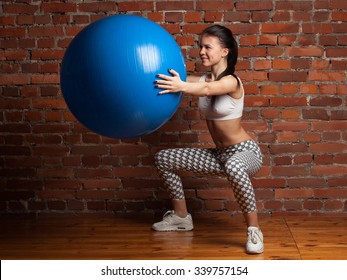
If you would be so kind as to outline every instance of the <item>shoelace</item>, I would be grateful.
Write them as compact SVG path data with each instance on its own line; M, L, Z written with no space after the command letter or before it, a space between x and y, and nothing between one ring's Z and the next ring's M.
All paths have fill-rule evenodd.
M171 218L174 213L174 211L172 210L168 210L163 216L163 221L167 221Z
M253 229L249 231L250 235L250 239L253 244L257 244L258 242L258 238L259 240L261 239L259 235L257 230Z

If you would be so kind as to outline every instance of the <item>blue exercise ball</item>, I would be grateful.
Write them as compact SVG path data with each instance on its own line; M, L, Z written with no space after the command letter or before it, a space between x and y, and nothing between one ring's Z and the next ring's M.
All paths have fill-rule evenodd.
M79 122L91 130L101 135L113 138L134 138L146 135L156 130L169 120L178 108L182 98L183 93L158 95L159 91L155 86L156 75L160 73L168 74L168 68L175 69L180 75L182 80L186 80L186 74L184 58L178 45L169 33L159 25L147 19L132 15L116 15L99 20L87 26L72 40L63 57L61 69L61 87L63 95L69 109Z

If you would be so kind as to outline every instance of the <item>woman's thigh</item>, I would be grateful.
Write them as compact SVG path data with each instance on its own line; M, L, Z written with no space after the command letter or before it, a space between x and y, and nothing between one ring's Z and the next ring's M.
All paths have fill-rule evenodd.
M174 149L170 149L162 150L156 154L156 165L159 169L174 170L181 170L190 171L201 174L223 174L223 169L216 157L214 153L214 149L202 148L176 148Z

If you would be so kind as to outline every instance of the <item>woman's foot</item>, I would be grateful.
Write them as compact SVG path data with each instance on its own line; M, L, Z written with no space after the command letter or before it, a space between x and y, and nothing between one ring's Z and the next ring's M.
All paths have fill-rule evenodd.
M264 250L263 235L261 231L258 227L250 226L249 225L247 232L247 239L246 250L248 254L258 254L263 253Z
M175 214L174 210L170 210L165 213L161 222L154 223L152 226L152 229L158 231L189 231L193 229L193 223L191 215L188 213L186 217L182 218Z

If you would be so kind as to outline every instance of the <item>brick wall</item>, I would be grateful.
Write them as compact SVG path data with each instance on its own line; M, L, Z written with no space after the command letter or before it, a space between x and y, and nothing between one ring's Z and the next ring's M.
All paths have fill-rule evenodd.
M1 123L0 148L1 152L0 209L1 213L80 212L163 212L168 205L167 195L153 167L153 154L164 147L193 146L212 146L211 140L205 125L196 109L197 99L186 96L174 117L159 130L143 138L127 140L105 138L90 132L76 121L68 110L62 97L59 85L59 72L61 60L70 41L84 27L95 20L111 15L124 13L135 14L148 18L160 24L171 33L181 47L187 59L187 71L203 72L198 56L197 33L212 23L222 23L233 31L240 46L240 57L237 72L244 82L246 91L244 125L259 143L264 154L264 166L254 179L259 211L265 214L282 215L347 215L347 113L346 109L347 29L347 1L336 0L284 1L275 0L255 1L214 1L196 0L174 1L149 0L137 1L69 1L3 0L0 7L1 107L0 119ZM206 214L212 212L235 213L239 211L225 178L196 176L185 172L183 176L190 212Z

